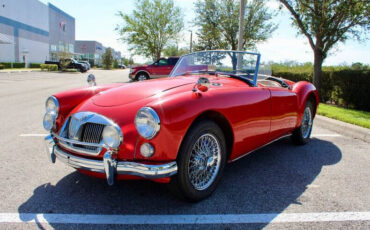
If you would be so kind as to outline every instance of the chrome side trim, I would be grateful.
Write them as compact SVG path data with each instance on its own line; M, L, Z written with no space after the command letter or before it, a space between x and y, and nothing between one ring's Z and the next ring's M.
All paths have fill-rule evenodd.
M286 137L288 137L292 135L291 133L284 135L275 139L271 141L266 144L263 145L257 148L242 155L232 160L231 162L234 162L246 156L251 153L260 149L270 144Z

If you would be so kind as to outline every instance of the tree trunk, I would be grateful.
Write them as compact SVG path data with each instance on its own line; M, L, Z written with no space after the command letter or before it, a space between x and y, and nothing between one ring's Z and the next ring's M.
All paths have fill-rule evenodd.
M321 95L321 84L322 70L322 66L324 59L320 51L315 50L314 53L314 68L313 79L313 83L315 86L320 95Z

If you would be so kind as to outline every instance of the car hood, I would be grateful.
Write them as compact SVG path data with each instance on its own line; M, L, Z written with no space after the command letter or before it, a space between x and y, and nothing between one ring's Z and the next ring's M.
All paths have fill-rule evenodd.
M122 86L101 92L91 98L93 104L97 106L106 107L118 106L132 103L147 98L154 96L158 94L184 86L190 84L194 85L195 82L194 79L180 78L165 78L167 79L150 80L148 81L136 82L122 85Z

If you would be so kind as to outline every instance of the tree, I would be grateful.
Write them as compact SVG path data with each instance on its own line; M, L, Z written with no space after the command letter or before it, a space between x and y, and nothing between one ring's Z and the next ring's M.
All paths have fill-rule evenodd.
M300 33L307 37L314 54L314 71L313 80L314 84L320 93L321 87L322 65L330 49L338 42L343 42L352 36L358 39L361 39L362 29L366 32L370 27L369 23L370 19L370 5L367 1L359 0L279 0L288 10L292 14L293 23L299 30Z
M185 54L189 53L189 50L185 48L178 48L178 46L176 45L172 45L165 47L163 50L163 52L164 56L168 56L166 57L173 56L181 56Z
M125 57L122 57L121 59L121 63L126 66L130 65L129 64L129 59Z
M177 39L179 32L184 28L183 17L180 8L175 6L173 0L139 0L136 4L136 8L131 15L126 15L119 11L119 15L124 21L123 25L117 27L123 41L129 43L129 51L134 50L134 53L140 55L148 56L155 60L160 58L163 48L173 40Z
M113 57L112 50L111 48L107 48L105 52L102 56L102 58L103 68L107 69L111 69L112 68L113 60L114 62Z
M61 71L65 71L70 63L70 58L74 57L73 56L71 53L63 51L61 51L57 53L57 55L59 59L59 66Z
M194 48L197 50L224 49L237 50L238 42L239 20L239 15L240 5L238 0L198 0L195 4L195 10L196 16L194 22L194 24L200 28L196 33L198 37L198 41ZM269 22L273 15L264 4L264 0L252 0L247 2L245 10L243 44L243 49L247 49L254 48L255 44L266 40L276 28L276 27L273 23Z

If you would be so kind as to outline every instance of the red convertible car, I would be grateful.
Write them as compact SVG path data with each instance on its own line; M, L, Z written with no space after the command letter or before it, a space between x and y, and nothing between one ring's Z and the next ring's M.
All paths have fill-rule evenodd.
M133 179L148 179L163 183L169 183L181 197L193 201L204 199L214 191L223 173L225 164L236 160L259 148L280 138L290 135L296 144L306 144L310 137L313 121L319 101L318 93L311 83L302 81L297 83L279 78L259 74L260 53L229 51L203 51L182 56L168 78L149 81L86 87L55 94L47 99L43 126L51 133L45 139L48 156L53 163L58 159L85 174L104 179L112 186L116 180Z

